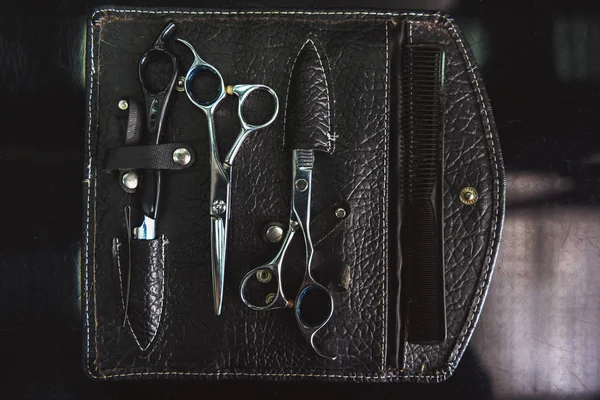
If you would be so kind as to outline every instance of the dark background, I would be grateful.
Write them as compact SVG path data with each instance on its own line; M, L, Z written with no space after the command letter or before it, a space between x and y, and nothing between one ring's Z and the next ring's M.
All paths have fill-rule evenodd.
M440 9L450 12L464 31L481 68L498 126L507 173L507 215L500 254L484 310L471 342L454 376L441 385L367 384L289 384L249 381L227 382L148 382L96 383L85 378L81 365L82 336L79 284L79 245L82 228L82 194L85 112L83 59L85 52L84 34L86 19L93 7L108 3L71 0L22 0L0 4L0 278L0 388L3 398L61 399L172 398L228 397L252 394L252 398L316 397L325 393L345 398L412 398L443 397L472 399L600 399L600 183L598 177L600 170L600 6L596 1L582 2L455 0L406 1L364 0L327 2L327 7L359 7L409 9ZM265 7L254 1L130 1L118 4L166 6L225 7ZM278 4L287 7L325 7L323 2L297 0Z

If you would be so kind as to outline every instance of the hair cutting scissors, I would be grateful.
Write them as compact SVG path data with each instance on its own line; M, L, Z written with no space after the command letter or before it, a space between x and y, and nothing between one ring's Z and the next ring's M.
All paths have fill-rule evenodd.
M166 112L178 74L178 61L174 54L165 48L165 41L171 36L175 29L175 24L171 21L159 35L153 46L140 59L138 72L142 89L144 93L147 119L146 131L148 144L159 144L163 133L163 125ZM161 190L161 171L149 169L145 171L143 176L141 204L144 217L142 224L132 230L134 239L151 240L156 237L156 223L159 209ZM170 80L164 88L155 88L150 79L149 69L154 64L170 64L171 72Z
M191 102L205 113L207 119L209 135L211 177L210 196L211 236L211 259L213 286L214 309L216 314L220 315L222 307L228 225L231 213L231 186L233 162L241 146L247 135L259 129L269 126L276 118L279 108L279 102L276 93L268 86L256 84L239 84L227 89L232 93L238 96L238 115L241 125L241 130L222 163L217 146L215 123L214 115L217 108L226 95L226 89L223 78L217 69L203 60L190 43L179 38L177 40L187 46L194 55L194 61L187 72L184 83L184 89ZM272 96L275 103L274 111L270 119L262 124L254 125L247 122L243 115L243 106L251 93L258 90L264 90ZM212 100L205 101L196 96L193 91L193 81L199 72L207 72L215 76L220 81L216 96Z
M319 356L333 360L338 356L328 356L319 351L314 342L315 336L330 320L334 310L333 298L330 292L313 278L311 268L314 250L310 232L310 213L312 185L312 173L314 161L314 154L312 150L293 150L293 187L291 212L288 230L278 254L267 264L256 268L246 274L240 285L240 294L243 302L253 310L263 311L284 308L294 308L297 323L303 336ZM301 230L304 237L306 256L306 261L303 279L294 302L287 299L283 291L282 282L282 266L286 252L297 230ZM248 287L255 277L260 282L275 280L277 288L275 294L267 297L265 301L266 305L258 305L249 300ZM312 315L316 306L319 310L316 315Z

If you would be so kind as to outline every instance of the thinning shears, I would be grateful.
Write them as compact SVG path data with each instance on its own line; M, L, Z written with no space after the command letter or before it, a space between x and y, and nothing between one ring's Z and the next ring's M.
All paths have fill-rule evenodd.
M226 256L228 227L231 214L231 185L234 160L243 142L249 134L259 129L269 126L275 119L279 110L279 102L276 93L268 86L257 84L240 84L227 87L227 92L223 78L219 71L213 66L202 59L190 43L179 38L177 40L188 47L193 54L194 60L185 77L184 86L185 91L191 102L205 113L207 119L209 135L211 177L210 183L211 249L211 259L213 286L214 309L216 314L220 315L222 307L223 297L224 275ZM238 116L241 126L241 130L231 148L222 162L218 152L215 124L215 111L227 93L238 95L239 100L238 105ZM258 90L262 90L268 93L273 97L275 105L272 117L262 124L256 125L248 123L243 115L243 105L248 99L251 93ZM219 82L216 97L207 101L201 99L193 93L193 82L199 72L207 72L215 76Z
M253 310L262 311L285 308L294 308L296 320L302 335L318 355L331 360L335 360L337 356L329 356L320 351L315 344L315 336L330 320L334 311L334 302L331 292L313 278L311 271L314 250L310 232L310 215L314 154L312 150L293 150L293 187L291 211L288 230L278 254L267 264L256 268L247 273L240 284L240 294L243 302ZM294 302L285 297L282 282L282 268L286 252L295 234L299 230L303 233L306 254L304 276ZM274 280L277 288L275 293L267 296L264 301L265 305L259 305L250 299L250 286L256 282L267 283Z

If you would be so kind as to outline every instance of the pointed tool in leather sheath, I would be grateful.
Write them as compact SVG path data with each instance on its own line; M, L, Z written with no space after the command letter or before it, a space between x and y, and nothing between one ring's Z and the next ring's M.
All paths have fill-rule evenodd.
M302 149L332 153L334 144L331 128L332 115L331 104L331 88L329 87L324 65L321 57L313 40L309 39L304 44L300 50L294 62L288 90L284 132L284 148L289 150Z
M297 322L303 336L319 356L332 360L337 357L324 354L315 344L315 336L330 320L334 311L333 297L327 288L314 280L311 271L314 250L309 225L311 209L312 175L315 151L329 152L333 151L333 137L331 133L331 122L330 93L325 68L314 41L309 39L302 46L294 62L288 89L284 137L284 148L293 151L293 163L292 206L290 218L290 231L298 229L303 233L306 253L306 260L304 278L293 305Z

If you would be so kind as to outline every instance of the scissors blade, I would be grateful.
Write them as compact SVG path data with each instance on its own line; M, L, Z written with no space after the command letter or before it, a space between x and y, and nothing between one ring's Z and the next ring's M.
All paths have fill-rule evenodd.
M231 181L231 166L226 165L222 166L218 161L213 158L211 162L211 197L210 201L211 227L211 263L213 290L214 310L216 315L220 315L222 310L224 279L227 243L228 225L230 217Z
M138 227L133 228L133 235L134 239L143 240L151 240L155 239L156 235L156 220L144 214L144 218L142 224Z
M221 217L211 216L211 257L212 271L213 289L214 309L216 315L220 315L222 310L224 279L224 269L226 249L226 223Z

